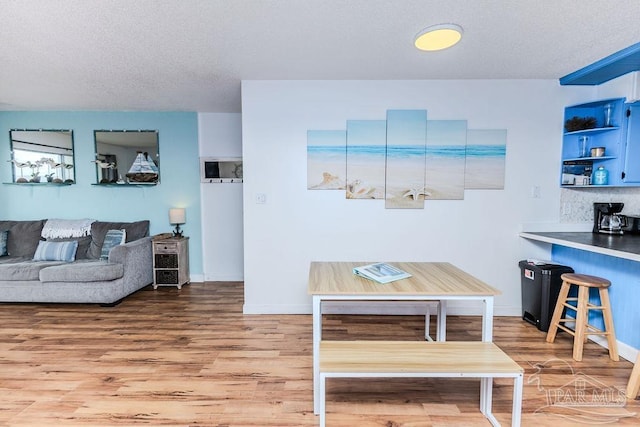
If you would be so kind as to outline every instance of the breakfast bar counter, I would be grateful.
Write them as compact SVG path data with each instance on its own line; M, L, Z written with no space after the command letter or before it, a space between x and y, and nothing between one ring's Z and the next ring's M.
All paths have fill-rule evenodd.
M640 347L640 334L636 333L640 315L637 309L637 303L640 292L638 281L640 274L640 236L635 234L612 235L588 232L521 232L519 236L528 241L549 246L548 253L552 263L572 267L576 272L602 277L611 281L612 285L609 290L619 352L621 356L630 361L635 361ZM593 323L600 328L604 326L602 320L596 316ZM593 340L604 346L604 342Z
M612 235L599 233L585 232L523 232L518 235L526 239L592 252L635 261L640 261L640 235L633 235L629 234L619 235Z

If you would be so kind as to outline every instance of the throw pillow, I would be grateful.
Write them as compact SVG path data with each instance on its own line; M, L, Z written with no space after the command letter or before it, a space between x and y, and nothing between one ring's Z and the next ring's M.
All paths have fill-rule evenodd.
M78 245L78 241L58 242L40 241L33 258L34 261L57 261L72 262L74 261Z
M38 245L43 227L46 220L30 220L26 221L7 221L8 227L0 225L0 228L9 230L7 245L7 251L10 256L23 257L33 257Z
M4 230L0 231L0 256L4 256L8 255L7 248L7 246L8 230Z
M101 250L101 259L108 259L109 253L113 247L120 245L125 243L126 237L126 231L123 229L119 230L108 230L104 238L103 244Z
M76 241L78 242L78 246L75 259L78 260L83 259L87 259L87 254L89 246L91 242L91 236L86 236L78 238L48 238L44 240L51 242L61 242Z
M148 235L149 225L149 220L142 220L144 221L130 222L105 222L97 221L91 224L91 242L87 252L87 258L92 259L99 259L101 256L101 250L106 232L109 230L115 230L124 229L126 232L126 241L129 242L137 240Z

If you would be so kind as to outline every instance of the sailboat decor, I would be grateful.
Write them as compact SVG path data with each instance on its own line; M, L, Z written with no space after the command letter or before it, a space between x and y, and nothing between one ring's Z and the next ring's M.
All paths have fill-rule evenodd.
M132 166L126 175L129 181L135 183L157 183L159 170L154 161L149 156L147 152L138 152Z

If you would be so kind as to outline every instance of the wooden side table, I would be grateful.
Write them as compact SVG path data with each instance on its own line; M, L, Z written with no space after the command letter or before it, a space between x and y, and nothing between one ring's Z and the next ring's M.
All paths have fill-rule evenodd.
M189 283L188 244L189 237L171 237L168 238L153 240L153 261L154 277L153 288L156 289L160 286L176 286L180 290L182 285Z

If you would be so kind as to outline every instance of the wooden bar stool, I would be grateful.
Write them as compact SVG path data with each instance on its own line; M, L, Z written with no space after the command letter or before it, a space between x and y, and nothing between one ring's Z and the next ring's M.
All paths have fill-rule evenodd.
M640 352L638 355L628 382L626 393L626 397L631 400L636 399L640 389Z
M546 341L550 343L554 342L558 328L574 336L573 357L577 362L582 360L583 347L588 335L606 335L608 344L610 360L619 361L612 315L608 292L608 288L612 283L608 280L594 276L570 273L561 274L562 284L547 336ZM604 331L589 324L589 310L601 310L604 320ZM600 306L589 303L589 288L595 288L599 290ZM566 308L576 311L576 318L563 318L562 316ZM568 298L571 285L578 286L578 298ZM570 329L561 323L575 323L575 330ZM576 302L575 306L568 302Z

